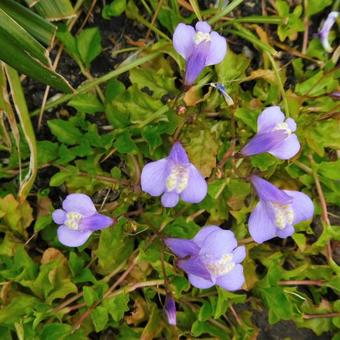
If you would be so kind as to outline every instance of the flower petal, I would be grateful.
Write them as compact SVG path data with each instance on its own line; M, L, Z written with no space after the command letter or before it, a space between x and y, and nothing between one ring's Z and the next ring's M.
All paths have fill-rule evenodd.
M75 193L67 196L63 202L63 209L67 212L75 212L80 213L83 217L92 215L96 213L96 209L90 197L84 194L80 193Z
M193 243L194 242L200 247L202 247L203 244L208 235L213 232L217 231L222 230L221 228L217 226L212 225L210 226L206 226L200 229L200 230L193 239Z
M300 149L300 144L298 139L296 135L292 134L289 136L280 143L273 148L270 149L269 153L282 160L286 160L291 158L295 156L298 152Z
M204 279L198 276L192 274L188 274L188 278L191 284L195 287L201 289L206 289L211 287L215 284L213 281Z
M113 220L109 217L98 213L96 213L91 216L86 217L81 220L80 225L81 230L86 231L91 231L100 230L105 228L108 227L113 224Z
M168 323L175 326L176 324L176 307L174 299L170 296L167 295L166 298L164 306L164 310L168 320Z
M276 202L284 205L288 204L292 202L292 197L291 197L283 190L281 190L269 182L255 175L251 175L251 181L255 188L257 193L261 200L265 201Z
M66 214L64 210L60 209L56 209L52 214L52 218L53 220L56 224L63 224L66 218Z
M258 243L263 243L263 242L276 237L277 228L271 218L267 210L266 204L262 201L260 201L252 212L249 219L248 224L249 232L254 241Z
M241 289L243 284L244 284L245 280L243 273L243 269L242 265L238 264L230 271L230 272L222 276L216 278L216 284L229 291L233 291L236 290Z
M206 42L204 41L199 44L200 45L195 45L193 49L192 53L187 60L185 79L185 84L188 85L192 85L203 70L206 65L206 61L209 53L210 46L210 42Z
M285 116L282 112L279 106L272 106L267 108L258 116L257 122L258 132L268 132L272 130L275 126L276 124L284 122Z
M287 118L289 119L285 119L287 120L285 121L289 128L292 132L295 132L297 127L295 120L291 118Z
M171 208L176 206L179 200L179 195L175 192L166 192L162 195L161 200L161 202L163 206L167 208Z
M285 130L275 130L277 131L265 132L256 134L241 150L241 154L248 156L259 154L266 152L269 152L279 145L286 139L288 135Z
M245 246L238 246L233 252L233 262L237 263L241 263L244 259L246 256L246 250Z
M220 229L209 234L205 239L201 248L200 253L202 256L206 256L211 257L217 259L221 258L224 254L231 253L237 246L237 242L233 232L226 230Z
M211 29L211 27L207 22L203 21L198 21L195 26L196 30L204 33L210 33Z
M168 248L170 248L173 253L179 257L183 258L190 255L197 255L199 251L200 248L191 240L182 239L178 238L166 238L164 241Z
M168 159L172 161L177 164L180 164L185 165L189 163L189 160L186 152L180 142L176 142L172 147L172 148L168 157Z
M286 238L292 235L295 231L294 227L291 225L286 226L284 229L277 229L277 236L281 238Z
M92 231L84 231L84 232L76 230L72 230L67 227L63 225L58 228L57 233L59 241L64 245L71 247L77 247L83 245L88 239L92 233Z
M207 191L208 189L207 184L204 178L201 174L196 168L196 167L191 164L189 170L189 178L187 186L183 192L181 194L181 199L186 202L191 203L198 203L202 201L205 197L207 195Z
M183 58L187 60L192 53L194 46L194 37L196 33L194 28L192 26L183 24L184 23L180 23L176 28L174 32L173 39L173 44L175 49Z
M292 207L294 211L294 219L293 224L295 224L299 223L303 221L310 220L313 218L314 210L314 206L312 200L305 194L301 192L295 191L285 190L286 193L293 198L292 205Z
M211 275L198 256L193 256L195 257L192 257L187 260L182 260L178 261L178 267L180 268L189 274L193 274L195 275L203 278L209 280L211 279Z
M209 51L206 61L206 66L218 64L223 61L227 51L227 45L226 40L224 37L213 31L210 35L211 39Z
M333 50L329 43L329 41L328 39L330 31L333 25L336 21L336 19L338 16L339 12L335 11L331 11L333 12L330 12L321 29L319 33L321 42L325 50L330 53Z
M168 160L164 158L160 160L149 163L145 165L142 171L141 178L141 186L143 191L153 196L160 196L165 190L166 182L166 178L168 171Z

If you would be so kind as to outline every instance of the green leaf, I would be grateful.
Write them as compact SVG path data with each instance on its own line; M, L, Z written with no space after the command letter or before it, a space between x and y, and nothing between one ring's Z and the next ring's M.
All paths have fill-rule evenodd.
M57 37L62 44L63 44L66 51L77 63L78 65L82 65L81 58L77 46L77 39L70 33L66 24L61 24L58 26Z
M99 267L98 271L103 274L107 274L114 268L115 268L124 261L125 261L132 251L134 243L133 239L128 236L124 233L124 225L126 221L124 218L121 218L117 224L113 227L102 230L100 236L98 248L95 252L98 257L98 261Z
M2 217L0 226L5 224L7 230L11 230L21 235L26 235L26 230L30 225L33 219L32 216L32 209L27 201L20 202L16 200L12 194L10 194L0 199L0 210Z
M43 328L40 334L40 339L58 340L62 340L66 338L67 336L71 334L72 330L71 326L67 324L57 323L49 323L51 324L46 324Z
M170 77L166 74L158 72L155 73L154 70L146 68L139 67L134 69L130 71L130 79L133 84L137 84L138 88L141 89L146 88L150 89L153 93L153 98L161 98L163 95L172 93L172 94L177 92L176 87L175 89L174 79Z
M52 161L58 158L58 144L50 141L44 140L46 141L39 141L37 142L38 166L41 166L47 164Z
M204 321L208 320L212 317L214 312L213 310L213 306L211 302L212 301L203 301L203 303L200 309L198 316L198 320L200 321Z
M338 83L337 79L340 77L340 70L332 72L326 74L321 70L313 75L303 82L296 85L296 93L303 96L305 95L312 96L319 96L326 93L329 93L336 90Z
M79 112L93 114L97 112L102 112L104 111L104 107L103 105L95 94L89 93L87 94L80 94L74 97L69 101L68 105L74 108Z
M336 160L338 161L330 162L321 162L318 166L318 171L320 174L320 175L333 180L339 180L340 174L340 160Z
M151 149L153 149L161 145L162 144L161 133L162 132L160 128L160 127L153 125L148 125L144 127L142 131L142 137L146 140L149 145Z
M311 16L322 11L325 8L331 5L332 4L332 0L315 1L311 0L313 1L308 1L307 6L307 15L310 16Z
M275 157L268 153L262 153L264 154L255 155L251 157L251 162L253 166L260 169L261 171L265 171L271 169L275 169L275 167L278 163L279 162Z
M225 84L232 80L238 79L245 76L245 72L250 64L250 59L242 54L236 54L229 49L223 61L215 66L218 77L218 81Z
M126 0L114 0L111 4L105 5L102 11L102 14L103 18L108 20L112 17L119 16L125 11L126 7Z
M185 147L191 161L200 171L204 177L209 177L213 168L216 166L216 157L218 149L218 144L213 135L210 131L206 130L197 130L190 135L190 141Z
M36 220L35 224L34 225L34 232L37 233L45 228L52 223L52 220L51 215L42 215L44 216L39 216Z
M79 274L83 268L85 261L81 256L79 256L74 252L70 252L68 264L71 272L73 276L75 276Z
M97 292L92 287L88 286L84 286L83 289L83 293L84 299L88 307L92 306L99 298Z
M82 137L82 135L79 129L72 125L70 121L66 121L61 119L52 119L47 122L48 126L50 129L53 135L56 136L59 141L66 144L71 145L78 144Z
M249 127L250 127L252 131L256 131L257 129L257 117L258 115L252 110L247 109L249 108L238 107L235 113L235 117L241 120L245 124Z
M262 288L259 290L262 298L269 311L269 324L273 324L281 320L291 320L293 313L292 306L286 295L281 287L269 287L267 288Z
M129 304L129 295L127 294L122 294L115 296L104 300L102 305L106 308L108 312L111 316L114 321L119 321L123 319L125 312L129 311L128 302Z
M27 317L33 313L34 308L39 302L38 298L24 294L20 293L15 296L8 305L4 306L0 309L0 325L5 326L12 326L16 322L21 320L24 316Z
M108 316L108 314L107 309L101 306L97 306L91 313L91 318L95 327L95 331L98 332L103 331L101 330L105 329L107 323L109 319Z
M138 148L134 141L132 139L130 135L126 130L125 132L124 132L120 135L114 143L114 147L117 148L118 152L123 153L121 154L128 153L133 153L139 150L138 149Z
M305 137L308 144L311 149L321 156L325 155L324 154L324 148L328 147L336 149L340 149L340 120L330 119L325 121L319 121L311 127L304 131Z
M96 27L82 30L78 36L77 41L77 47L82 60L87 67L89 67L92 61L102 52L101 41L101 37L99 29Z
M216 326L212 324L207 321L202 321L196 320L192 325L191 331L193 336L198 337L202 335L203 334L209 334L218 338L219 339L229 339L229 335L223 330L217 326Z

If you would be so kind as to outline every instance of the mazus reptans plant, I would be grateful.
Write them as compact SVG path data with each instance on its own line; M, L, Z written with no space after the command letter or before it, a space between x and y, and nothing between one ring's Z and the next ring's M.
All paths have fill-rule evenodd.
M257 134L245 145L241 151L241 154L248 156L259 154L267 152L271 154L279 159L284 160L290 159L296 155L300 149L300 143L295 133L296 129L296 122L291 118L286 119L284 115L278 106L267 107L258 117L257 122Z
M232 231L223 229L217 226L205 226L199 231L193 239L167 238L165 241L166 245L179 257L178 266L188 274L188 278L192 285L202 289L211 287L217 285L227 290L232 291L240 289L245 281L243 273L243 268L241 264L246 255L245 246L237 246L237 241Z
M294 225L304 221L312 219L314 211L314 207L310 198L305 194L301 192L289 190L281 190L269 182L255 175L251 175L251 181L260 199L250 216L248 224L249 228L249 233L256 243L262 243L275 237L286 238L292 235L295 232Z
M181 23L175 29L173 37L173 44L175 49L186 61L185 85L192 85L205 67L208 66L218 64L224 59L227 49L226 39L214 31L211 31L211 26L206 22L200 21L195 24L195 30L192 26Z
M59 241L63 244L70 247L77 247L83 245L94 231L103 229L112 225L114 221L109 217L98 213L90 197L81 193L75 193L73 194L69 194L62 203L62 209L56 209L52 215L53 220L56 224L60 225L57 231Z
M150 194L152 196L158 196L162 195L161 200L163 207L172 207L176 206L180 198L184 201L190 203L199 203L204 199L207 193L207 183L196 167L190 162L184 149L180 143L176 142L173 146L168 157L162 159L157 161L151 162L145 165L142 171L141 178L141 186L143 191Z

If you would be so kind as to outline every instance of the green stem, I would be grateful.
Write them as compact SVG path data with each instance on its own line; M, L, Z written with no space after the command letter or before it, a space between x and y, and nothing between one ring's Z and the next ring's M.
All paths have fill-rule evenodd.
M220 25L223 26L235 23L248 23L267 24L275 24L279 25L284 23L285 19L285 18L277 16L247 16L249 17L235 18L228 18L228 20L222 24Z
M99 85L108 81L111 79L116 77L132 69L145 63L150 61L160 55L160 52L155 52L148 55L133 61L131 63L123 65L116 69L92 81L88 82L84 85L77 88L73 93L61 95L58 99L47 102L45 109L50 109L68 101L75 96L79 94L84 93ZM32 117L40 112L40 108L31 113Z
M285 110L285 113L288 118L290 116L289 111L289 107L285 92L282 81L280 75L279 70L276 63L274 59L270 53L266 52L266 54L268 57L272 65L274 72L276 76L281 94Z
M190 3L192 7L197 18L201 21L202 21L202 17L200 11L199 6L196 0L189 0Z
M240 4L245 0L235 0L229 4L221 11L215 15L215 16L208 20L208 23L212 25L213 24L217 22L220 19L225 16L238 6Z

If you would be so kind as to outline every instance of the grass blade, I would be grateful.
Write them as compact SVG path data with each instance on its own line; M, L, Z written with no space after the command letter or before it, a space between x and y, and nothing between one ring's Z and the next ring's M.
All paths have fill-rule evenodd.
M49 85L63 92L69 93L72 92L72 89L68 82L60 75L53 71L50 67L43 64L38 59L34 58L24 50L23 50L21 46L13 42L13 38L5 31L0 27L0 59L17 70L39 81Z
M33 57L38 59L38 60L46 65L51 65L48 56L47 58L48 53L46 49L36 40L21 26L17 23L14 19L7 15L7 13L0 9L0 28L13 38L13 43L22 46L20 47Z
M10 86L10 90L13 103L24 135L30 150L30 159L29 168L28 172L25 177L21 183L18 195L20 201L24 201L28 195L31 190L35 180L37 173L38 168L37 161L37 151L36 140L33 128L28 111L24 94L21 84L19 76L16 70L8 66L5 66L8 82Z
M71 3L70 0L57 0L59 1L51 0L40 0L34 1L30 0L26 0L30 7L35 9L40 15L49 20L54 21L68 19L74 16L75 12Z
M245 0L235 0L229 4L221 11L215 15L215 16L208 20L209 25L210 24L214 24L215 23L224 16L225 16L238 6L240 4Z
M56 27L32 11L16 2L12 0L0 0L0 7L5 13L11 17L28 32L34 36L36 39L49 46L56 32Z

